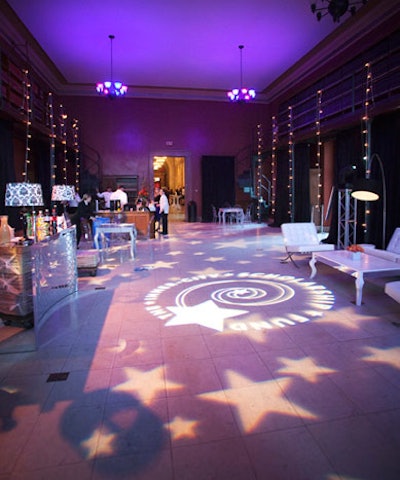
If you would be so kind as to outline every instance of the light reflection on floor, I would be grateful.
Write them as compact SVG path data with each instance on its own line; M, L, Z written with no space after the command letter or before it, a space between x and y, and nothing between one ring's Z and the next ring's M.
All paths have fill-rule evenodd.
M399 305L383 293L384 279L366 280L362 307L354 307L354 279L322 265L312 282L306 257L299 260L300 269L279 262L285 255L279 231L264 225L226 226L211 224L171 223L170 236L137 242L137 257L133 262L123 242L105 251L96 277L79 277L79 297L56 310L41 334L41 347L35 352L0 355L0 401L2 454L0 458L0 478L159 479L319 479L399 479L398 451L400 444L400 352ZM70 372L67 381L47 383L49 373Z

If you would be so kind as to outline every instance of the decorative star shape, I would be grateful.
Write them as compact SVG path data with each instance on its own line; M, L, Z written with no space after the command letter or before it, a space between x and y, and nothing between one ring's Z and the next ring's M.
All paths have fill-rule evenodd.
M282 374L295 375L301 377L305 380L312 383L316 383L321 375L338 372L337 370L320 366L315 363L311 357L306 357L298 360L294 360L287 358L280 357L279 360L286 366L279 369L278 372Z
M144 266L155 269L164 268L166 268L173 269L174 267L178 262L170 262L158 261L152 264L148 264L144 265Z
M170 326L196 324L222 332L224 328L224 320L226 319L247 313L249 312L245 310L221 308L211 300L208 300L193 307L168 307L166 308L176 315L164 325L166 326Z
M246 249L248 246L246 242L242 239L238 239L233 241L229 240L225 242L218 242L215 247L215 249L230 248L235 248Z
M96 428L93 432L91 436L86 440L81 442L82 447L87 450L87 454L86 458L91 459L96 457L100 455L110 455L114 453L114 449L112 445L116 437L116 433L107 433L103 432L101 428Z
M177 416L165 426L170 430L172 440L176 440L182 438L196 438L196 429L200 421L194 420L184 419L183 417Z
M300 416L304 418L314 419L317 418L313 413L295 404L293 404L284 396L284 390L291 384L293 380L289 378L283 378L279 379L279 383L275 380L254 383L248 378L233 371L227 371L227 376L231 388L197 395L202 399L226 404L227 403L235 407L240 420L242 429L246 434L254 431L257 426L264 417L271 414L277 414L293 416Z
M386 348L381 349L373 347L366 347L366 350L371 353L367 356L362 358L369 362L384 363L400 370L400 347Z
M166 253L166 255L174 256L181 255L185 252L179 251L173 251L171 252Z
M194 271L191 270L190 273L194 275L209 275L222 274L232 271L230 270L224 270L214 269L213 267L209 267L207 268L202 270Z
M113 388L114 391L121 391L133 394L141 400L143 404L150 404L157 396L158 392L165 392L167 387L172 390L183 388L181 384L165 380L164 367L160 366L148 371L142 371L138 369L128 367L124 369L127 379L126 381L118 385Z
M207 261L212 262L217 262L224 261L225 259L225 257L209 257L208 259L204 259Z

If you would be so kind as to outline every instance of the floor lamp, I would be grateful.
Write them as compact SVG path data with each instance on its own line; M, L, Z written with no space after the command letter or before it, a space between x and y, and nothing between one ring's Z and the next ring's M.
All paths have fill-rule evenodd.
M385 175L382 161L378 154L374 153L370 158L367 164L366 174L365 178L356 179L353 184L352 197L362 201L377 201L382 194L383 213L382 218L382 248L386 249L386 207L387 197ZM379 182L370 178L371 172L371 167L374 160L377 160L380 169L382 183L380 186Z

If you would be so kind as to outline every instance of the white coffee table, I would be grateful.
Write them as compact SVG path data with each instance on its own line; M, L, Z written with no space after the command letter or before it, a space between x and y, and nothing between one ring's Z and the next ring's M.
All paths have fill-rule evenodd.
M360 306L362 302L362 291L364 283L364 274L374 274L385 273L391 275L400 274L400 263L393 262L369 255L361 252L360 259L353 259L352 252L344 250L335 250L337 251L314 252L309 263L311 270L310 278L312 278L317 274L316 266L316 262L320 262L328 265L342 272L355 277L356 297L356 305Z

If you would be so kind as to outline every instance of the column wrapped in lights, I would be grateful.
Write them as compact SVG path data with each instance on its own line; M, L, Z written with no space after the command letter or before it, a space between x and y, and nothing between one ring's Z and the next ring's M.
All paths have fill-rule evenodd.
M261 203L263 202L262 191L262 128L261 124L257 124L257 159L256 180L257 210L256 214L258 223L260 223L261 219Z
M294 145L293 140L294 136L293 129L293 110L292 106L288 106L288 112L289 110L288 116L289 120L288 121L289 134L288 143L288 159L289 163L288 188L288 214L291 222L295 221L294 220Z
M277 121L275 115L272 118L272 148L271 171L271 180L272 178L271 186L271 215L273 218L275 214L276 202L276 153L278 142L278 133L279 131Z

